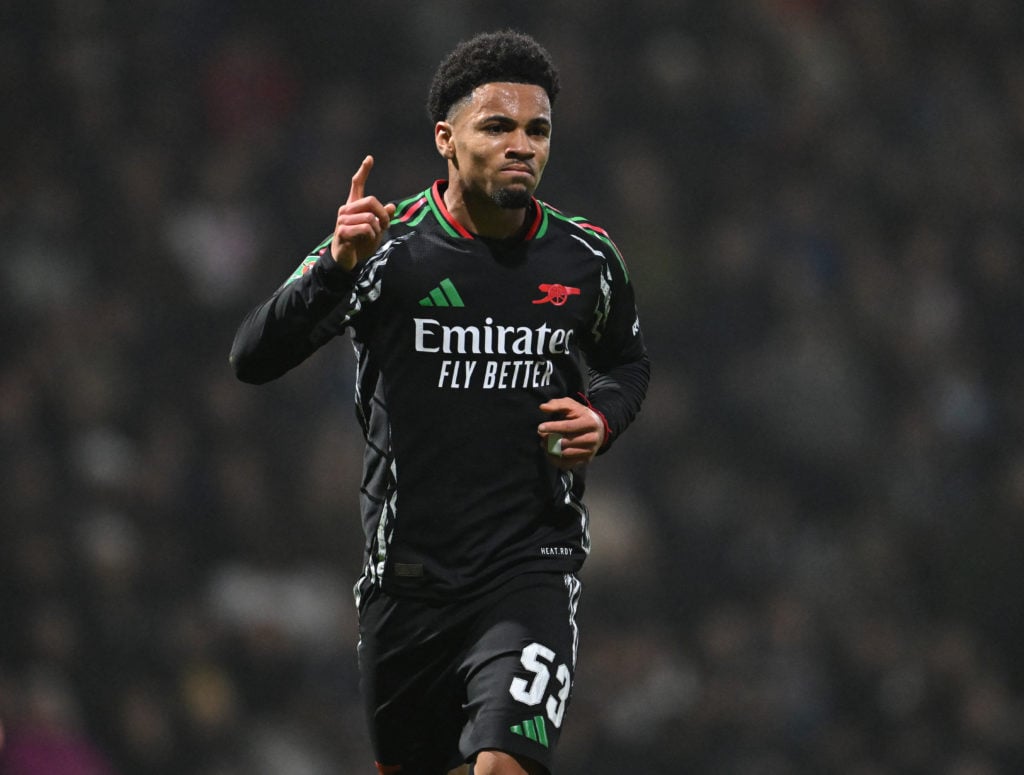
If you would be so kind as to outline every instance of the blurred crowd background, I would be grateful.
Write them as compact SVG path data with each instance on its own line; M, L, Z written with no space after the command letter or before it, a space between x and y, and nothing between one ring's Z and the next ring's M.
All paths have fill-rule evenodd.
M563 71L552 157L539 196L607 227L628 258L656 374L643 416L591 475L594 550L585 570L579 681L559 756L560 774L991 775L1024 771L1024 9L1018 0L549 0L533 3L145 0L10 0L0 6L0 267L3 331L0 366L0 775L327 775L373 771L357 691L352 585L361 563L357 493L361 447L352 407L352 350L338 341L280 381L257 389L235 381L226 359L237 324L330 230L352 173L367 152L378 159L368 188L383 199L404 198L444 174L423 105L434 66L456 42L479 31L516 25L548 46Z

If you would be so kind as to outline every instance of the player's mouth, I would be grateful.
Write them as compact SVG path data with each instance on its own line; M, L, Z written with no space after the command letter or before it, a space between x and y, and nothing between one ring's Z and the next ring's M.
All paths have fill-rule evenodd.
M531 177L536 177L533 169L530 165L522 163L517 163L503 166L500 172L516 175L528 175Z

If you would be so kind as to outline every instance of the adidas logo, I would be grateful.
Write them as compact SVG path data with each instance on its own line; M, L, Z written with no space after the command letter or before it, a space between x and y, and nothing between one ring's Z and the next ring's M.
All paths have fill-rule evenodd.
M510 731L517 735L525 737L530 740L537 742L547 748L549 744L544 717L538 715L531 719L525 720L520 724L516 724L510 727Z
M465 307L465 303L449 278L446 278L425 297L419 301L419 306L432 307Z

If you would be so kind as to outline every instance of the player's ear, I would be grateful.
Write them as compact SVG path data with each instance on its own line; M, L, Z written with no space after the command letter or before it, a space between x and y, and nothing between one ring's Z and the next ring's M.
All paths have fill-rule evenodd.
M445 121L439 121L435 126L435 144L440 155L446 159L451 160L455 159L455 151L452 133L452 128L451 124Z

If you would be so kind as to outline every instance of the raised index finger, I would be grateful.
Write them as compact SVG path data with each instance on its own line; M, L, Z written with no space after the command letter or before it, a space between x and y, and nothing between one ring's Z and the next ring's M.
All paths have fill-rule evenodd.
M362 162L358 170L352 177L350 191L348 198L347 203L351 203L359 199L363 198L366 182L374 162L372 155L367 155Z

